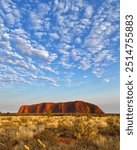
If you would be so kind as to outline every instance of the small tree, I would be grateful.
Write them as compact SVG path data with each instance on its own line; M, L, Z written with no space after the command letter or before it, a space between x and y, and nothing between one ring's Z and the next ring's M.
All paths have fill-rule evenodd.
M49 116L53 115L52 114L52 111L50 109L46 111L46 115Z
M10 112L7 112L7 116L11 115L10 114Z
M88 106L86 106L86 113L89 114L90 112L90 107Z

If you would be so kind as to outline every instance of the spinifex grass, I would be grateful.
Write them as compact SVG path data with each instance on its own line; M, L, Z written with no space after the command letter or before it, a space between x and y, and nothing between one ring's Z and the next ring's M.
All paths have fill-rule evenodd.
M93 116L89 115L81 116L76 116L66 115L64 116L0 116L0 150L25 150L23 149L30 150L62 150L60 149L69 150L119 150L120 142L120 119L119 115Z

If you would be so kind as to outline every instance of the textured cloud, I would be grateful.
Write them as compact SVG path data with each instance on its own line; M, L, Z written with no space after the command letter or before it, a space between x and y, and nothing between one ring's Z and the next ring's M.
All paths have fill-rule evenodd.
M45 70L53 73L57 73L58 74L53 68L49 66L45 66L41 65L41 68Z
M56 81L56 80L50 77L45 76L41 76L40 79L43 80L49 81L52 85L57 86L59 86Z
M110 80L106 78L103 80L107 83L111 82L110 81Z
M119 33L119 1L117 0L103 1L99 0L99 4L94 1L82 0L76 0L72 1L62 0L49 1L45 2L39 1L29 1L1 0L0 3L0 75L0 81L2 84L6 82L15 83L31 84L40 80L44 80L49 82L52 85L58 86L58 82L62 82L62 85L66 84L71 85L74 83L73 77L63 80L57 76L64 76L63 72L65 71L84 74L83 78L86 79L89 72L97 77L102 78L105 82L109 82L104 74L109 67L119 61L118 49Z

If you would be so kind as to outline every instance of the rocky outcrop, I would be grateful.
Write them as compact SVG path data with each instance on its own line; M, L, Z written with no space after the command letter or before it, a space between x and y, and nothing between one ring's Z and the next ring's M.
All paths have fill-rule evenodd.
M53 113L87 113L85 112L94 113L103 113L103 111L96 105L82 101L74 101L70 102L66 102L52 103L48 102L37 104L29 105L25 105L21 106L18 112L19 113L42 113L50 111Z

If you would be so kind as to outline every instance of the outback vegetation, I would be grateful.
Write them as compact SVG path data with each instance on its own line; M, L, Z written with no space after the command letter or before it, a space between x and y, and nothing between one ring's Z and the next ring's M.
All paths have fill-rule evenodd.
M118 115L91 115L85 114L87 115L64 115L60 116L56 115L36 115L38 116L26 115L19 116L11 115L0 115L0 150L120 150L120 116Z

